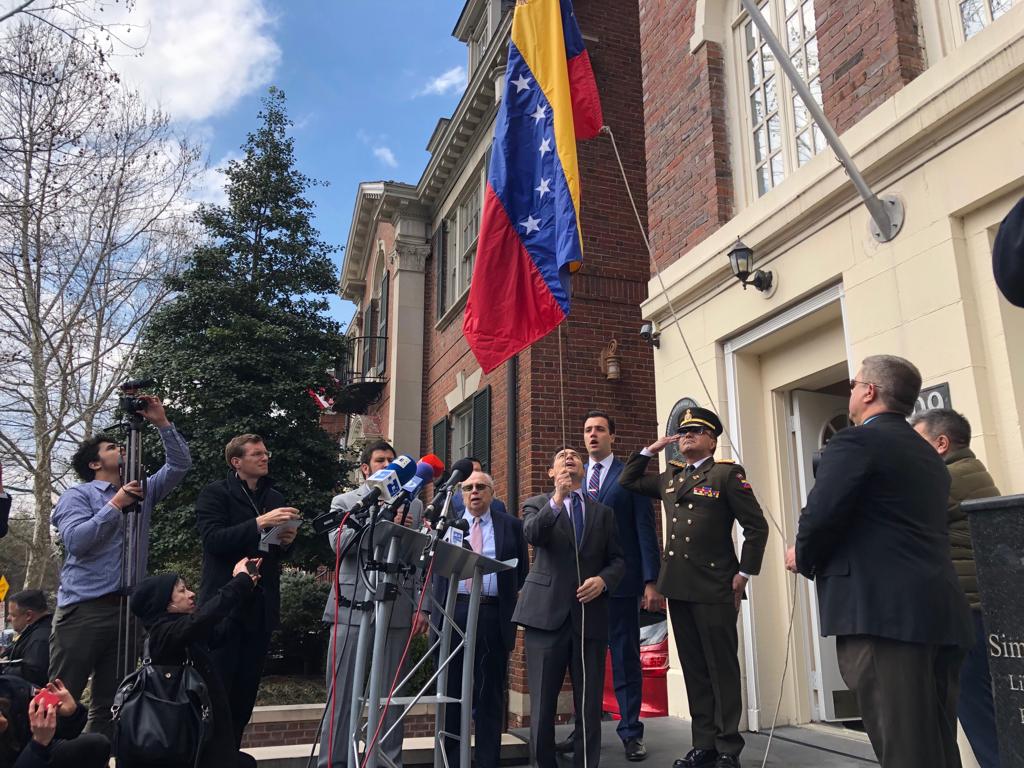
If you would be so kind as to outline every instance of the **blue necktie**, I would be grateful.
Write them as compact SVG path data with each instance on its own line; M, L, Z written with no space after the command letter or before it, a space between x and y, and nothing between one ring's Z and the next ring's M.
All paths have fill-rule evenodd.
M584 531L584 518L582 504L578 493L571 493L571 515L575 531L577 547L582 540Z

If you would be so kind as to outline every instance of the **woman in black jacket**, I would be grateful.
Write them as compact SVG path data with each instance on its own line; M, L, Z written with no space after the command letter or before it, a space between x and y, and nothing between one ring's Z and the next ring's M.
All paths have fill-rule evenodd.
M206 683L212 710L212 735L202 751L199 766L203 768L222 768L255 766L255 759L236 749L229 703L223 683L213 663L210 651L232 620L232 613L249 599L258 580L259 560L243 558L233 568L233 578L197 609L195 595L175 572L147 577L136 587L131 600L131 609L147 628L149 657L154 665L180 666L189 658Z

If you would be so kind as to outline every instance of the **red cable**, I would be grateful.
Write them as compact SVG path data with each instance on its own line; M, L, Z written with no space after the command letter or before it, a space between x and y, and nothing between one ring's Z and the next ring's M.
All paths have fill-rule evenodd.
M335 717L337 670L336 664L337 642L337 627L340 608L340 585L341 535L345 524L351 513L349 510L344 516L338 526L335 546L336 558L332 587L335 592L335 600L334 623L332 627L331 648L331 660L332 680L330 692L331 708L328 741L328 755L327 766L331 768L333 756L333 745ZM355 602L355 589L350 604L349 626L350 626Z
M434 560L432 559L424 575L424 579L416 609L404 649L395 673L383 711L380 716L375 733L364 754L364 760L359 768L365 768L372 750L376 745L382 725L385 721L388 710L413 638L418 619L422 615L421 610L423 600L429 588Z

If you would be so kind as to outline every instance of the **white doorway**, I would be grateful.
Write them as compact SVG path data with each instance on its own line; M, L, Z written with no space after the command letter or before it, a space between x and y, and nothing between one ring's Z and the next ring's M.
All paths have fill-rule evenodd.
M814 481L816 457L835 433L850 425L848 414L848 397L840 393L848 386L844 380L818 390L793 389L790 393L790 426L793 438L799 495L799 508L793 511L793 530L796 530L798 517L805 505ZM823 722L840 722L860 719L860 712L855 696L846 686L841 676L837 661L835 637L821 637L815 581L807 579L798 579L805 591L808 621L805 628L809 645L812 649L809 674L812 720Z

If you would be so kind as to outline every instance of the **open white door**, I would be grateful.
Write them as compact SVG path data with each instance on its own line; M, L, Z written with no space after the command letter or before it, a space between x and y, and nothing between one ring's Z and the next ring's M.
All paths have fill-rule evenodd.
M801 510L814 483L813 463L814 457L837 431L848 426L848 398L811 391L792 390L791 394L792 412L792 428L795 438ZM801 578L800 582L806 585L811 626L809 632L813 649L813 667L811 673L813 720L828 722L861 719L855 696L846 686L839 671L834 637L821 638L815 582Z

